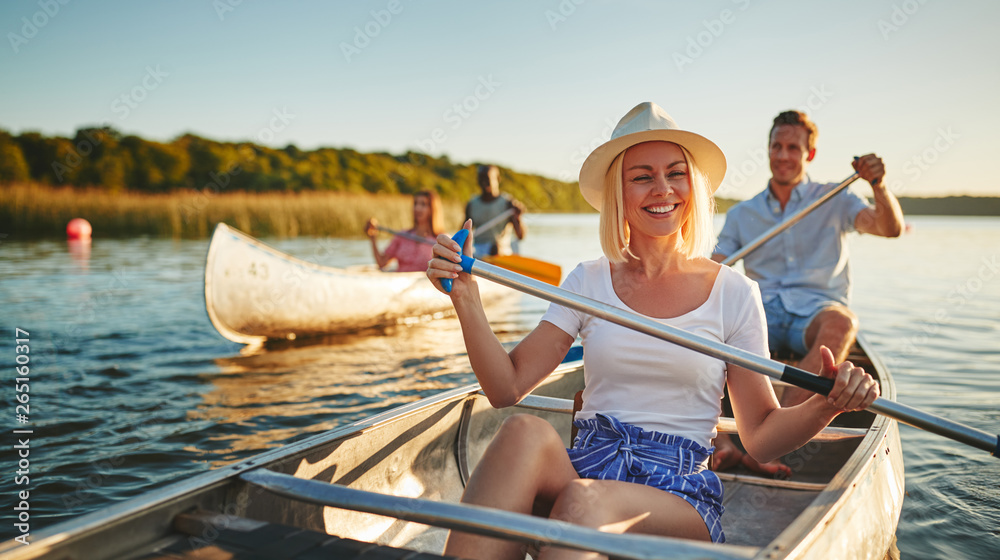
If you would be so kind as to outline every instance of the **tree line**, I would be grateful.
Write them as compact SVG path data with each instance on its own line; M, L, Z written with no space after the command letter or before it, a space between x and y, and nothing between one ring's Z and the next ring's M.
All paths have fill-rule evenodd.
M436 191L446 200L466 200L479 192L476 180L476 164L453 163L447 156L437 157L410 151L400 155L384 153L364 153L348 148L324 148L302 150L293 145L278 149L251 143L219 142L192 134L185 134L165 143L148 140L134 135L124 135L109 127L88 127L77 130L72 138L43 135L37 132L24 132L16 136L0 128L0 184L31 183L137 193L160 194L180 191L247 192L251 193L325 191L352 193L387 193L410 194L424 189ZM574 184L501 168L501 189L525 203L530 210L553 212L591 211Z
M476 180L476 164L453 163L447 156L436 157L412 151L399 155L384 153L364 153L348 148L322 148L304 151L291 144L279 149L248 143L219 142L188 133L166 143L151 141L106 127L79 128L72 138L29 132L13 135L0 128L0 185L21 183L94 189L111 193L159 194L191 192L216 194L235 193L321 192L410 194L424 189L436 191L446 200L463 202L479 192ZM501 168L501 189L524 202L532 212L592 212L580 194L576 184ZM900 197L903 210L909 214L1000 215L1000 197L953 197L930 199ZM718 198L720 213L737 201Z

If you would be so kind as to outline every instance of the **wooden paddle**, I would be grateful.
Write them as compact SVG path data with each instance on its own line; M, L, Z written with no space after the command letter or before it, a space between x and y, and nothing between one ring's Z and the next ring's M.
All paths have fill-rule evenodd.
M482 232L493 227L494 226L509 219L516 212L516 208L509 208L509 209L479 225L473 230L474 238Z
M675 344L822 395L828 395L835 380L818 376L804 370L754 354L659 322L634 312L581 296L558 287L554 287L463 255L461 265L464 271L554 303L592 315L622 326ZM989 452L995 457L1000 457L1000 437L914 408L879 396L867 409L910 425ZM463 247L469 231L462 229L452 238ZM442 286L449 292L452 285L451 279L442 279Z
M483 260L495 265L553 285L559 285L561 278L561 267L552 263L520 256L521 255L498 255L482 256ZM516 211L513 207L509 209L473 229L473 237L486 230L509 219Z
M553 263L519 255L498 255L483 258L485 261L494 265L549 284L558 286L561 281L561 267ZM433 245L435 241L408 232L395 230L381 226L376 226L376 229L423 244Z
M858 173L854 173L826 194L798 212L772 227L736 252L723 260L721 264L731 266L768 241L800 221L810 213L840 192L845 189L859 177Z

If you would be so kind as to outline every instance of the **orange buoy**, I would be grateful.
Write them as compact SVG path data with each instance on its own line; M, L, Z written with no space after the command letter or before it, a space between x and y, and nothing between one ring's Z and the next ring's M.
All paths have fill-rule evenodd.
M82 218L73 218L67 225L66 230L67 238L73 240L89 241L91 239L92 229L91 224L86 220Z

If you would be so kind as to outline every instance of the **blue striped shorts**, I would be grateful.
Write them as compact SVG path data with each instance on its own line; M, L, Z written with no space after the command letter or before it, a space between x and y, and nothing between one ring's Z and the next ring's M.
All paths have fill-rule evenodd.
M679 436L644 430L637 426L621 422L612 416L599 414L593 419L575 420L574 424L579 430L572 447L568 451L571 463L581 478L625 481L658 488L682 498L694 507L704 520L713 542L726 542L721 523L723 487L715 473L707 469L708 461L713 450L705 448L693 441Z

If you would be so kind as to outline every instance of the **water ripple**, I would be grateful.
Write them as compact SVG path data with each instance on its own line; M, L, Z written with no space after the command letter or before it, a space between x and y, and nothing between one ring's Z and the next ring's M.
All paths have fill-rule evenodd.
M5 242L0 260L0 308L32 334L32 402L45 412L33 417L32 463L41 475L32 478L33 516L41 527L368 416L472 381L457 320L450 318L417 325L247 350L218 336L204 313L202 277L206 242L140 239L95 241L87 268L73 259L63 242ZM973 283L983 257L1000 252L1000 219L916 218L916 232L895 240L853 237L854 303L864 331L896 376L899 400L941 416L992 431L1000 431L1000 278ZM907 491L897 536L904 558L1000 558L1000 462L957 443L905 426L901 427ZM532 235L521 245L524 253L561 264L566 272L579 261L599 256L596 216L531 216ZM536 323L548 304L526 296L518 309L489 317L502 342L514 342ZM336 240L346 250L323 264L340 266L366 263L371 256L365 241ZM315 239L293 239L274 243L291 254L315 255ZM10 479L0 480L0 494L12 495ZM928 255L934 255L935 266L925 266Z

